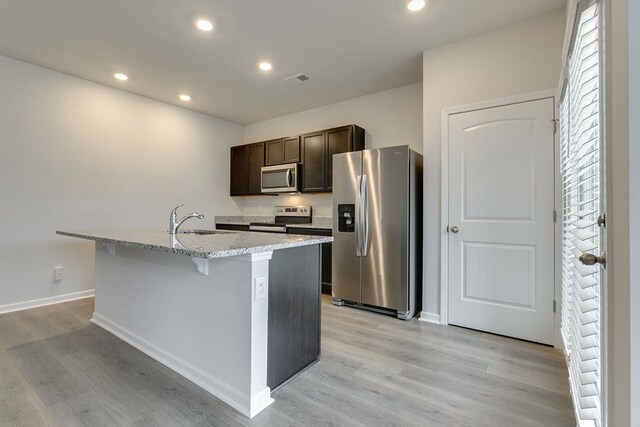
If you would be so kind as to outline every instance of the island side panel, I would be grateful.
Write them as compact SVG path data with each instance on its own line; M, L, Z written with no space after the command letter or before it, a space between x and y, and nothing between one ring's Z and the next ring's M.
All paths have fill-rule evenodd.
M266 383L266 363L267 357L266 334L268 299L254 301L253 275L268 276L268 256L258 259L255 254L234 258L222 258L209 261L209 276L198 274L190 257L116 245L115 254L109 253L99 242L96 246L96 305L93 321L205 389L250 418L273 401Z
M320 244L274 251L269 270L269 327L268 360L268 378L267 383L272 390L281 385L318 360L320 356L320 319L321 305Z

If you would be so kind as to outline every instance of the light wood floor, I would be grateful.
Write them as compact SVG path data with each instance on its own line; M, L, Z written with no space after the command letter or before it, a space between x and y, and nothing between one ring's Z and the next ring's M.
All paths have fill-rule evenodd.
M335 307L323 300L322 361L274 393L275 403L252 420L246 419L218 400L152 359L89 322L93 309L93 299L77 301L0 316L0 425L108 426L115 425L153 426L226 426L247 425L270 426L313 426L317 425L358 426L400 425L405 426L575 426L562 354L551 348L459 328L433 325L414 320L407 322L346 307Z

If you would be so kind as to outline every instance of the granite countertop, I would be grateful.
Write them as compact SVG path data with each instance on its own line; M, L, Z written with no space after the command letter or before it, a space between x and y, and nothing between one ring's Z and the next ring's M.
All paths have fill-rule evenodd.
M251 232L213 231L217 234L200 235L181 232L175 236L171 236L167 231L159 230L147 230L134 229L130 230L95 230L73 231L56 231L59 235L113 244L165 252L207 259L221 258L288 248L327 243L333 241L333 237L312 236Z
M253 222L268 223L274 223L275 219L274 216L248 216L216 216L214 220L215 224L242 225L248 225ZM332 217L313 217L311 223L292 224L288 224L289 227L302 228L332 229Z

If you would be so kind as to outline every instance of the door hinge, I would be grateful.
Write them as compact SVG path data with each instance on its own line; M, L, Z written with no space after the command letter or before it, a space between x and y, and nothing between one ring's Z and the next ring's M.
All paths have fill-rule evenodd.
M557 304L555 299L553 302L553 311L555 314L556 310Z
M552 125L553 133L556 134L558 129L558 119L551 119L552 123Z
M556 223L557 223L557 219L558 215L557 214L557 210L554 210L553 213L553 222Z

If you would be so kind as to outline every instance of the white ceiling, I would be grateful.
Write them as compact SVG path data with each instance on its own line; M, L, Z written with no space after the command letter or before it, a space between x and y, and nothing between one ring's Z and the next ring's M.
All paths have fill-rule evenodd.
M408 12L401 0L18 0L0 0L0 54L19 59L174 104L185 106L176 96L181 92L194 96L188 108L243 124L251 123L422 80L421 51L564 7L567 0L432 0L425 10L417 13ZM215 23L214 31L205 34L194 29L193 19L208 15ZM269 73L260 72L255 65L263 58L272 61L275 68ZM313 76L309 82L284 81L285 77L303 72ZM124 83L115 81L111 75L117 70L129 74L130 80Z

